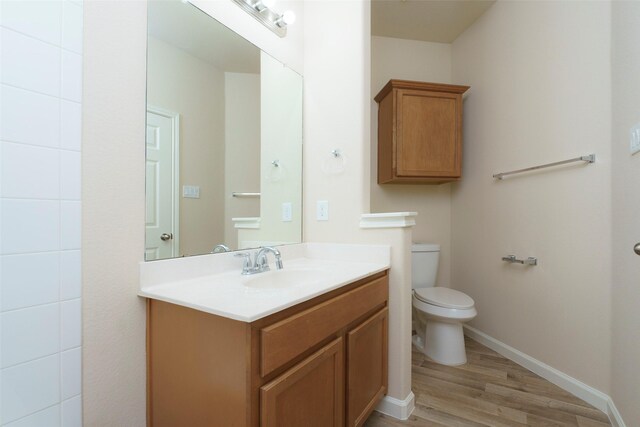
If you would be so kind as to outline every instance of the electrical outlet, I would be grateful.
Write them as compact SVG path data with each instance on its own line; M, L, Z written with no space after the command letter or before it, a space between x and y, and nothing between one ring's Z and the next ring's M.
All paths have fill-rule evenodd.
M640 152L640 123L632 127L630 131L630 152L632 155L636 153Z
M200 187L198 186L184 185L183 188L183 198L196 198L196 199L200 198Z
M326 201L319 201L321 200L317 201L317 220L320 221L328 221L329 219L329 202L325 200Z
M284 202L286 203L282 203L282 221L285 222L291 222L292 220L292 203L290 202Z

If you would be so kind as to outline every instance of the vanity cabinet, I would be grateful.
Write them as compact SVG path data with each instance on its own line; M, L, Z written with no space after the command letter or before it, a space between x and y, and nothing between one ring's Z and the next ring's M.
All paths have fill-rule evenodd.
M388 271L383 271L250 323L227 318L158 300L148 300L147 321L148 395L148 426L165 426L330 427L361 426L387 391Z
M462 148L462 95L470 87L464 86L397 80L390 80L374 99L379 104L378 117L378 184L393 183L426 183L437 184L459 180L461 176Z

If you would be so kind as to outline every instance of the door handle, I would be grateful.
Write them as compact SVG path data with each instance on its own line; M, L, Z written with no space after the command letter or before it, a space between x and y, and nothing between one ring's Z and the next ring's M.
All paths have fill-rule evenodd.
M640 255L640 242L634 245L634 250L635 254Z
M173 234L166 233L162 233L160 237L162 239L160 240L167 241L173 239Z

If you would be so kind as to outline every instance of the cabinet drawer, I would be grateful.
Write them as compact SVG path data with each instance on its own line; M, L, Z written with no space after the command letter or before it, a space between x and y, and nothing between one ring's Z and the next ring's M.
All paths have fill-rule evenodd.
M301 354L337 331L343 328L375 308L385 303L388 298L388 276L384 276L341 295L262 329L261 333L261 375L265 376L295 357Z

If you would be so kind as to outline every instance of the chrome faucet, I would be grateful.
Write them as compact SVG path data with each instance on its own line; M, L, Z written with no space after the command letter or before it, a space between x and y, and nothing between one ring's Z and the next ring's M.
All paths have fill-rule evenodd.
M268 271L271 270L268 263L267 254L270 252L274 254L276 262L276 266L278 270L283 269L283 265L280 251L272 247L262 247L255 255L253 263L251 261L251 253L245 252L234 254L235 257L243 257L242 275L250 275Z
M283 269L283 265L280 251L273 247L267 246L261 248L258 252L256 256L255 262L255 266L260 269L261 272L270 270L268 263L267 255L269 252L274 254L277 269L279 270Z
M230 248L227 246L223 244L217 244L213 249L211 253L228 252L230 251Z

